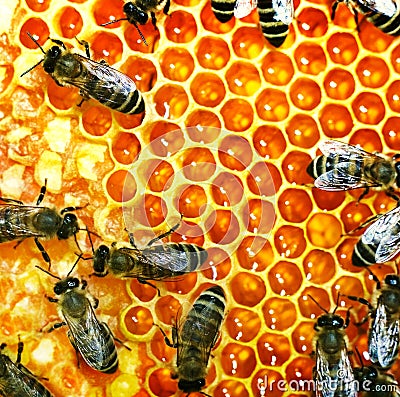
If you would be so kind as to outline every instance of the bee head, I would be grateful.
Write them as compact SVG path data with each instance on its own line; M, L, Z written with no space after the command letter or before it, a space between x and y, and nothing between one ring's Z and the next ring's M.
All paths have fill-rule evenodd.
M127 17L128 21L134 25L138 24L142 25L146 23L148 19L148 14L139 8L132 2L128 2L124 4L123 11Z
M53 46L47 51L43 66L44 70L48 73L53 73L55 69L55 64L59 57L61 56L62 52L61 48L57 46Z
M71 213L67 213L64 217L61 225L57 232L57 236L59 240L62 240L67 239L78 232L79 228L78 221L76 215L75 215Z
M389 285L390 286L400 288L400 278L398 275L394 274L388 274L385 278L385 284Z
M80 283L78 278L72 277L67 277L67 278L56 283L54 287L54 292L56 295L60 295L68 291L79 287Z
M178 384L178 388L183 391L187 393L196 392L200 391L205 385L205 380L206 379L203 378L192 381L191 381L183 379L179 380Z
M105 245L100 245L98 249L95 251L93 263L93 268L95 273L103 273L105 269L105 265L109 257L110 248Z
M320 327L339 328L343 328L344 326L344 319L337 315L327 314L322 314L317 320L317 326Z

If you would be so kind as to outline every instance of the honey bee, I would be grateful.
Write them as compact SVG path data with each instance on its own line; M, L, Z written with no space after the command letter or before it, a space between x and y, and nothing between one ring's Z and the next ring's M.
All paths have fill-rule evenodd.
M34 238L35 243L42 255L44 260L50 267L51 261L49 256L39 240L41 238L52 238L57 236L59 240L65 240L74 235L76 244L79 248L76 238L76 234L80 229L76 215L69 212L81 209L82 207L69 207L62 209L59 214L55 209L40 206L46 192L47 179L41 188L40 193L36 202L36 206L27 206L21 201L0 197L0 200L5 204L0 204L0 243L17 240L20 242L28 238Z
M308 174L316 179L314 185L320 189L330 191L340 191L362 188L366 189L360 197L360 201L368 192L369 188L373 188L384 191L391 197L398 201L399 199L394 193L394 187L398 188L400 185L400 162L398 162L399 154L391 158L380 153L369 153L356 146L351 145L333 140L328 140L321 143L319 147L323 155L317 157L311 162L307 168Z
M127 247L116 248L116 243L111 243L111 248L105 245L101 245L94 251L90 236L89 239L92 245L93 255L93 263L94 275L100 277L106 276L110 271L115 277L125 278L136 278L140 283L147 284L157 289L149 280L161 280L178 277L186 273L198 270L202 264L206 261L208 255L206 250L194 244L180 243L169 243L153 245L156 242L169 235L179 227L180 222L167 232L149 241L145 249L141 250L136 247L133 235L129 233L130 243L133 248Z
M367 20L380 30L389 35L396 36L400 35L400 8L398 2L394 0L336 0L333 4L331 18L334 19L337 7L338 7L339 3L344 2L354 14L357 26L358 28L358 14L364 15Z
M372 321L369 328L368 341L368 347L371 362L380 369L388 369L393 365L397 358L399 348L400 332L400 276L397 274L389 274L385 277L383 287L378 278L367 268L377 285L372 304L364 298L353 296L348 296L349 299L359 302L368 307L369 311L368 315L358 324L363 324L370 317Z
M6 355L0 352L0 395L6 397L52 397L52 395L38 380L28 369L21 364L21 358L23 350L23 343L19 340L18 344L17 359L15 363ZM3 342L0 347L0 351L3 351L6 346Z
M236 5L239 0L211 0L211 4L212 10L216 18L222 23L228 22L234 15L234 13L236 9Z
M338 307L339 295L336 307L332 313L330 313L320 306L318 302L312 297L308 295L326 314L321 315L314 326L316 332L315 341L315 350L316 364L313 370L313 377L316 390L316 396L330 397L337 396L356 397L355 377L351 365L347 348L347 337L344 330L349 326L350 316L350 312L348 309L345 321L344 319L335 313Z
M76 352L80 354L88 365L95 370L109 374L116 372L118 365L118 357L113 335L108 326L104 323L99 322L95 315L94 310L98 305L98 300L86 292L87 282L74 277L70 277L71 272L75 267L82 255L80 255L68 274L66 278L62 279L37 266L41 270L58 280L54 287L54 293L61 298L57 298L47 297L49 301L58 304L59 316L65 320L55 324L46 331L50 332L62 326L68 325L69 330L67 335Z
M60 86L74 86L80 89L80 93L83 98L81 102L78 106L85 100L92 98L98 101L102 104L117 111L127 114L135 114L143 112L145 109L143 97L132 80L124 74L111 67L103 60L100 62L96 62L90 59L89 44L78 40L79 43L85 46L86 53L86 57L72 52L66 48L65 44L59 40L50 39L53 43L58 44L53 46L46 52L29 32L28 35L40 49L45 56L43 59L23 73L22 77L43 62L43 68L53 79Z
M224 291L220 286L214 286L202 292L187 315L180 323L175 325L172 330L173 344L169 339L163 330L158 326L164 336L167 345L177 349L176 368L176 373L173 374L173 378L178 379L178 385L179 389L186 393L199 392L205 385L205 380L210 353L218 338L220 326L223 320L226 303ZM201 392L204 395L208 396L208 394Z

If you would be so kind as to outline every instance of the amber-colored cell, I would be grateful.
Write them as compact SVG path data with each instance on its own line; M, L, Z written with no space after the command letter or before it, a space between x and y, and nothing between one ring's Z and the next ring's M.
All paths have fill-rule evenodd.
M283 161L282 166L282 170L284 175L289 183L295 183L299 185L303 185L307 184L312 183L313 179L307 174L306 169L312 160L308 154L298 151L292 151L287 155Z
M274 243L277 250L280 256L288 258L294 258L298 257L303 253L305 249L307 244L304 235L304 231L300 228L288 225L286 225L281 227L275 232L274 237Z
M212 176L216 169L216 165L214 157L210 150L206 148L200 148L186 149L182 156L182 167L184 175L190 180L197 182L209 180Z
M248 186L252 193L257 195L269 197L275 195L280 188L282 184L282 180L278 168L272 164L265 162L257 162L251 169L248 175L246 180Z
M168 39L173 42L178 43L187 43L193 40L193 39L197 34L197 29L196 22L192 14L184 11L177 11L170 13L168 18L166 18L164 22L165 32Z
M136 306L128 309L125 313L123 317L124 324L128 332L134 335L143 335L147 333L153 326L153 320L151 312L146 308L142 306Z
M331 248L337 244L341 237L342 230L341 223L337 219L337 218L329 214L322 213L318 213L313 215L307 223L307 235L313 245L324 248Z
M313 350L313 341L315 332L314 327L314 322L301 322L294 330L292 334L292 341L295 351L300 354L310 355Z
M315 188L312 188L312 194L315 202L320 209L329 211L338 208L342 204L345 199L346 195L346 191L331 192Z
M169 280L165 282L165 286L168 292L173 293L184 295L187 295L196 286L197 280L197 274L195 273L189 273L173 280Z
M292 302L287 299L277 298L269 298L265 303L262 308L265 323L270 329L280 331L286 330L290 327L295 323L297 318L296 307Z
M264 271L267 267L273 263L274 259L274 254L271 246L268 240L259 236L249 236L244 238L237 249L236 253L239 263L241 267L247 270L253 271Z
M222 81L216 74L208 73L198 73L191 82L190 89L192 95L194 100L199 104L208 107L215 107L224 99L226 92L224 85Z
M121 71L131 78L135 83L140 92L147 92L151 90L157 81L157 71L153 63L149 60L140 57L132 56L128 58L127 62L121 67Z
M291 85L290 90L290 97L294 105L298 108L304 110L313 110L321 101L321 91L317 83L310 79L306 78L299 78Z
M141 145L139 140L135 134L125 132L121 132L114 137L112 145L112 153L115 158L119 163L128 165L136 161L139 154L141 150Z
M307 218L310 213L312 209L312 202L309 196L306 191L298 189L285 189L279 198L278 202L278 206L281 216L287 221L297 223L303 222Z
M114 112L114 115L113 113L114 118L122 128L127 129L132 129L138 127L142 123L145 116L145 112L141 112L143 113L129 115L118 112Z
M244 306L253 307L259 303L265 296L266 292L266 287L264 282L262 278L254 274L248 273L240 272L231 279L230 285L230 290L235 301L239 304Z
M290 362L286 368L286 373L285 378L289 385L293 385L293 391L305 391L309 392L310 389L306 387L303 382L308 380L309 381L308 385L311 385L310 381L312 380L312 370L315 364L315 359L307 357L296 357ZM308 392L307 396L311 394Z
M280 129L274 126L265 125L257 128L253 135L253 145L256 151L263 157L267 159L276 159L280 157L285 151L286 147L286 141Z
M125 27L124 34L125 41L131 50L140 52L145 53L153 53L157 47L158 42L160 38L160 34L159 30L154 28L154 27L150 20L147 24L140 26L140 30L145 38L148 45L144 43L137 29L134 25L128 23L123 27Z
M235 31L232 37L232 46L235 53L238 57L248 59L253 59L257 57L261 52L264 48L265 44L265 40L262 34L260 29L253 27L241 27Z
M169 84L163 86L155 93L153 101L154 101L155 108L158 114L165 119L177 119L183 115L188 107L189 101L188 97L184 89L180 86Z
M229 210L214 210L210 215L205 222L205 226L209 237L214 243L222 244L223 245L232 243L238 236L240 227L237 218L233 212Z
M385 106L382 100L379 95L373 93L367 92L363 92L354 99L352 103L352 107L355 117L361 122L367 124L376 125L384 118L385 114Z
M90 48L93 55L93 59L98 61L105 60L110 66L121 60L123 49L123 45L121 41L118 36L110 32L102 32L97 34L93 40L90 44Z
M129 282L129 287L128 291L129 291L136 297L143 302L148 302L152 300L156 295L157 291L154 287L147 284L140 283L137 279L131 279Z
M113 1L105 0L97 0L94 4L92 9L93 15L95 19L96 24L100 26L111 21L115 21L126 17L123 11L124 4L123 0L117 0ZM123 24L128 22L118 22L110 24L105 27L108 29L112 29L120 27L122 23Z
M41 12L45 11L49 8L50 4L50 0L25 0L27 4L30 9L36 12Z
M303 261L303 267L305 275L307 280L315 284L323 284L327 282L335 275L336 269L335 261L332 255L328 252L316 249L309 252Z
M50 103L58 109L65 110L73 107L77 105L81 101L81 97L77 88L67 87L62 87L56 84L53 79L49 79L47 90L48 95Z
M159 225L164 222L168 211L168 209L163 199L157 196L150 194L145 194L139 207L143 211L135 211L136 218L135 220L143 225L148 226L154 227Z
M391 109L396 112L400 112L400 80L397 80L390 84L390 85L387 89L386 94L386 98Z
M336 258L339 263L341 268L353 272L359 272L363 270L362 268L353 266L351 259L355 244L357 243L357 238L348 238L341 243L336 250Z
M208 110L198 109L189 114L184 122L187 128L188 126L187 133L191 140L201 143L210 143L215 141L220 134L221 122L216 114Z
M221 114L224 120L225 127L229 130L237 132L240 132L248 130L253 122L254 114L252 106L246 101L242 99L231 99L226 102L221 109Z
M167 78L174 81L182 82L187 80L193 72L194 68L194 63L193 59L191 55L186 49L180 48L167 48L162 55L160 60L160 64L163 75Z
M178 209L179 213L186 217L191 218L195 218L200 216L204 211L206 207L207 203L207 198L206 194L204 190L201 186L195 185L187 185L180 193L178 199Z
M291 353L291 347L287 338L283 335L274 334L270 333L265 333L257 340L257 349L258 355L262 364L275 367L279 367L283 365L289 358Z
M242 181L235 175L227 172L221 172L213 181L211 187L211 193L214 200L217 204L225 207L229 206L233 206L239 203L242 199L244 193Z
M261 82L260 77L258 71L255 66L249 63L245 62L234 62L227 71L225 75L229 88L234 94L247 96L251 96L260 89Z
M231 31L235 25L235 18L233 18L229 21L225 23L221 23L215 16L211 8L211 2L207 2L203 8L200 14L200 19L202 24L205 29L214 33L221 34L226 33Z
M171 164L166 161L162 160L150 160L145 163L145 175L147 183L147 187L154 192L160 192L168 190L170 188L174 178L174 170Z
M155 312L157 319L165 324L169 325L173 325L176 321L177 315L181 309L181 303L177 299L170 295L166 295L168 296L163 296L156 301L155 308Z
M253 396L261 396L262 394L267 392L269 397L281 397L284 392L281 387L278 387L278 385L287 385L281 374L277 371L269 369L261 369L253 376L252 380L251 385Z
M359 50L356 40L354 36L348 33L335 33L328 38L327 47L328 53L332 61L344 65L348 65L352 63L356 58L358 54Z
M49 36L49 29L46 23L42 19L38 18L30 18L24 23L20 29L20 33L19 37L21 44L28 48L33 49L37 49L37 44L27 35L28 31L35 39L39 44L43 46Z
M354 132L349 141L349 144L355 145L359 145L365 150L371 153L378 152L382 152L383 148L381 140L381 136L375 130L369 129L360 129Z
M302 281L302 275L297 265L284 261L280 261L272 268L270 270L268 274L268 279L272 290L277 294L281 296L289 296L293 295L297 292L301 285Z
M395 203L394 203L393 199L388 196L385 192L380 192L375 195L375 198L373 204L374 209L376 213L385 213L394 208Z
M282 121L288 117L289 111L289 105L287 101L285 93L277 89L267 88L258 95L256 99L256 109L259 117L264 120L269 121Z
M173 242L183 242L191 244L195 244L199 246L204 246L204 236L203 225L200 226L199 224L186 220L180 224L179 229L170 236L170 240Z
M395 71L395 72L400 73L400 45L397 45L391 52L391 63Z
M184 139L182 131L177 124L170 123L165 121L158 121L153 123L147 133L150 138L151 144L151 148L154 154L163 157L168 157L177 152L183 147L184 143Z
M373 215L369 205L364 204L357 202L352 202L348 204L341 210L340 217L344 226L345 233L347 233L354 230L358 227Z
M83 25L83 21L81 16L79 12L74 8L69 6L62 9L61 13L58 17L59 21L59 26L61 33L62 37L69 38L73 38L77 36L81 32Z
M330 298L328 293L325 288L308 287L303 290L300 297L298 299L298 307L302 315L307 318L315 319L321 315L325 313L321 308L325 309L326 311L330 311ZM318 302L321 307L319 307L310 297L310 296Z
M274 204L268 201L259 199L250 199L248 203L243 210L243 222L246 226L247 230L252 233L268 234L271 231L276 219L276 215L275 211Z
M400 117L391 117L386 120L386 121L383 127L382 132L385 142L391 150L400 150Z
M177 382L171 378L171 373L169 369L165 368L159 368L151 372L148 382L150 390L158 397L169 397L174 395L177 391Z
M232 135L228 135L220 142L218 150L218 156L222 164L226 167L230 169L235 170L242 171L249 166L252 160L252 150L248 140L240 136Z
M101 136L107 133L107 131L111 128L112 122L112 118L111 111L101 105L89 107L85 110L82 116L82 120L83 126L87 133L96 136Z
M294 71L293 65L291 59L285 54L281 52L275 51L271 51L264 57L261 68L265 80L270 83L275 85L282 86L287 85L293 77Z
M306 148L310 148L315 146L319 140L320 136L317 124L312 117L302 114L297 114L290 120L286 128L286 132L289 139L292 144L299 147ZM296 95L299 96L304 95L299 91ZM291 96L295 94L292 91ZM307 101L305 97L303 98Z
M224 380L219 383L213 391L213 395L216 397L249 397L249 393L247 390L246 386L242 383L238 381L234 380Z
M4 92L12 81L14 74L14 67L11 65L1 65L0 68L0 92Z
M325 35L327 31L328 27L328 21L324 12L316 8L307 7L302 10L300 14L296 18L300 33L307 37L320 37Z
M111 174L106 183L106 188L108 193L112 199L118 202L125 202L131 200L135 196L137 188L135 179L132 174L124 170L119 170Z
M157 359L162 362L172 362L176 354L175 349L170 348L165 342L165 339L163 335L160 331L157 331L154 335L150 343L150 348L152 352Z
M375 27L372 23L370 23L365 20L361 30L360 28L359 36L362 46L373 53L382 53L386 51L393 41L396 38L383 32L379 29Z
M360 296L364 296L364 291L363 286L360 280L355 277L344 276L336 280L332 287L332 294L337 293L347 295Z
M209 279L214 281L224 279L230 273L232 265L230 258L226 252L220 248L216 247L212 247L207 249L208 257L204 263L202 267L206 268L202 272L205 277Z
M351 115L349 111L345 106L338 104L326 104L319 114L319 120L323 131L326 136L332 138L342 138L350 133L353 127L353 120Z
M228 343L224 348L221 354L221 364L222 368L227 375L242 378L247 378L251 375L254 370L256 366L256 359L254 351L251 347L234 343Z
M225 320L225 325L231 338L245 343L250 341L254 339L257 335L261 327L261 321L257 313L246 309L240 308L233 308L228 314Z
M324 51L321 46L311 43L301 43L296 49L294 55L294 59L299 70L304 73L313 75L317 75L325 70L327 63L326 57Z
M335 99L342 100L347 99L354 93L355 87L355 83L353 75L349 71L339 68L335 68L330 71L325 77L324 82L324 87L327 94L330 98Z
M357 75L361 83L365 87L372 88L376 88L380 87L386 83L389 77L390 73L385 61L382 59L375 56L367 56L362 59L358 64L356 70Z
M224 40L214 37L208 36L200 39L197 45L196 52L196 56L199 63L203 68L215 70L219 70L226 66L226 65L230 59L230 52L229 48L227 44Z

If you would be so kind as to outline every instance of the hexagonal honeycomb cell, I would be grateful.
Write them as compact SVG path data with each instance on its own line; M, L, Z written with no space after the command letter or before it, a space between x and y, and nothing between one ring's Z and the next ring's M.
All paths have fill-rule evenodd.
M157 30L150 22L139 27L147 41L146 46L135 27L125 20L103 26L107 22L124 18L123 0L70 0L63 3L47 0L2 1L0 27L0 196L34 204L46 178L48 191L42 204L59 207L82 206L76 215L93 233L94 246L115 241L128 244L127 228L140 248L181 221L180 227L164 240L202 245L209 253L201 271L163 282L153 281L160 291L135 279L92 278L91 260L80 261L76 273L88 281L88 291L101 301L96 313L128 348L118 346L120 365L115 375L98 374L81 361L78 369L75 353L63 329L47 334L39 331L57 320L56 308L44 296L52 295L53 279L34 267L43 265L41 254L29 238L14 249L14 243L3 243L0 258L1 282L0 339L15 350L19 335L26 345L22 361L56 396L97 397L167 397L181 394L172 376L176 353L152 323L160 325L167 333L202 291L215 283L223 287L227 296L227 309L221 334L212 353L204 392L215 397L308 396L313 393L299 389L280 390L277 381L293 382L312 378L313 324L322 311L308 296L313 296L325 310L333 311L338 292L370 298L376 285L365 271L351 265L351 254L360 232L351 233L371 216L392 209L395 202L383 193L371 192L359 202L360 192L328 192L315 189L306 169L322 140L336 139L362 146L366 151L392 154L400 150L400 45L364 20L357 29L349 8L339 5L334 22L330 20L331 7L326 1L295 0L295 18L283 47L274 49L262 36L256 11L242 20L233 19L223 25L214 17L209 0L172 0L169 15L157 12ZM27 35L28 31L45 51L52 45L49 38L64 40L67 47L83 55L85 50L74 38L89 42L93 60L104 60L133 79L145 98L146 112L136 115L121 114L92 100L82 102L76 87L59 87L40 66L19 77L43 58L43 53ZM51 272L63 278L76 260L74 241L42 241L52 261ZM352 310L352 323L347 331L350 344L365 352L367 327L352 324L367 313L364 306L342 299ZM87 258L93 254L85 231L76 236ZM373 268L380 279L395 269L390 264ZM398 379L399 364L391 370ZM339 314L345 316L345 307L338 308Z

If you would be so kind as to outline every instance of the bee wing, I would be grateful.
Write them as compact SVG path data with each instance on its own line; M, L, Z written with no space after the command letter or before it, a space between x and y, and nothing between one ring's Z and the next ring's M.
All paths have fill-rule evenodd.
M385 15L389 17L390 17L394 16L397 11L397 3L393 0L358 0L363 6L369 8L372 12Z
M349 397L356 397L357 395L356 384L354 375L347 350L345 346L340 350L340 359L337 366L338 389L341 393L339 394Z
M316 397L333 397L335 394L335 390L331 386L333 380L331 377L329 362L324 352L319 349L317 343L316 354L316 365L314 369L314 378L316 394Z
M397 233L393 235L383 238L378 246L375 256L375 263L384 263L389 261L393 259L400 251L400 231L397 231Z
M272 5L275 12L274 19L283 23L287 25L290 25L293 19L294 13L294 9L293 0L272 0Z
M124 91L127 97L131 92L136 90L136 83L127 76L105 63L97 62L78 54L74 54L79 58L79 60L96 79L96 83L91 83L87 76L74 78L70 79L64 78L65 82L79 88L83 94L96 99L100 101L104 100L112 103L113 93L114 95L116 86L122 94Z
M235 18L239 18L238 19L246 17L248 15L256 8L257 4L257 0L237 0L235 4L234 10L234 14Z
M328 140L320 143L318 146L321 151L325 156L338 155L342 156L347 157L352 160L362 160L366 158L370 158L372 157L375 161L375 158L382 158L375 154L366 151L362 149L357 146L352 145L342 142L334 140Z

